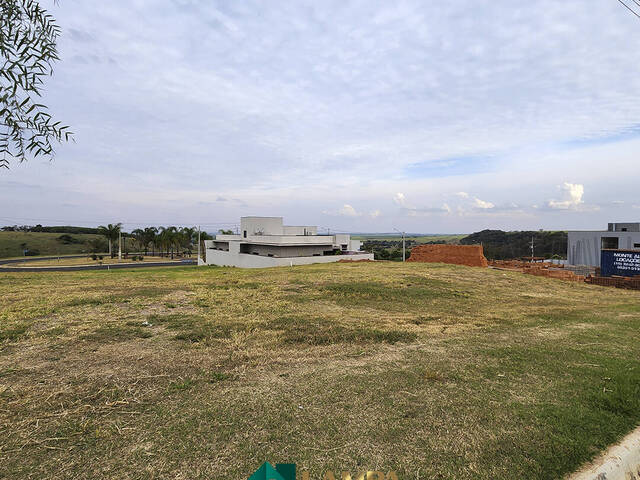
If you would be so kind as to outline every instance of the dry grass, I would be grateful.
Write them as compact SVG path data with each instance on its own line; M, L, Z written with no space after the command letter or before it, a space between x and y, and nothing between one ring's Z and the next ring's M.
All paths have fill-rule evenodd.
M639 294L485 269L423 264L366 263L325 265L249 271L219 268L4 274L0 283L0 478L245 478L265 460L296 463L318 479L325 470L395 469L401 478L558 478L640 423L640 347L637 334L640 323Z
M8 265L11 267L28 267L75 266L107 264L132 263L168 262L173 260L168 256L163 257L155 256L144 256L142 261L138 260L134 261L130 258L124 258L120 261L117 256L111 259L108 255L102 254L103 260L93 260L90 255L78 258L69 258L62 256L56 259L44 260L35 260L25 256L25 261ZM180 262L180 259L176 258L172 261Z

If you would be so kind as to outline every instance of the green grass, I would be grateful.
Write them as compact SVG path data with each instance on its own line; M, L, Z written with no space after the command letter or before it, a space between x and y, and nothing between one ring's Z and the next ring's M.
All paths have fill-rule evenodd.
M92 239L104 239L104 237L93 234L71 234L72 237L84 243L63 244L58 238L64 234L58 233L28 232L0 232L0 258L23 257L23 251L21 244L26 243L28 249L39 251L39 256L50 256L76 254L86 253L91 251L87 242Z
M535 479L562 478L640 424L640 314L638 293L493 270L431 264L407 264L384 262L255 270L200 268L50 273L6 273L0 279L0 478L247 478L263 461L296 463L314 479L322 479L325 471L395 470L400 478Z

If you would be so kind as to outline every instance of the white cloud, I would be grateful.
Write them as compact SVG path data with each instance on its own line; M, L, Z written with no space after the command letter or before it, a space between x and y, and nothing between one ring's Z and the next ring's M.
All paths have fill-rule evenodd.
M468 198L469 196L470 195L466 192L462 191L455 193L455 195L460 197L463 198Z
M355 217L360 215L361 214L357 212L354 207L348 204L344 204L343 206L338 212L339 215L350 217Z
M396 205L404 206L406 205L406 201L405 196L403 193L396 193L393 198L394 203L398 204Z
M574 209L584 203L582 198L584 194L584 186L581 184L576 184L565 182L562 187L565 193L565 199L560 201L552 200L548 201L548 206L553 209L560 209L565 210L570 209Z
M473 204L476 208L485 209L491 209L495 207L496 206L492 203L487 201L484 201L478 198L474 198Z
M374 219L380 217L382 214L383 213L379 210L375 210L369 213L369 217L373 218Z

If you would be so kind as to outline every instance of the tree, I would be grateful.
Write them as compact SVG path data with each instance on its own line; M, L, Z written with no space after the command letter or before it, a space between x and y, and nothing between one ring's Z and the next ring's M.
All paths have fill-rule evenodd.
M112 248L112 243L117 240L118 240L122 225L120 222L116 224L109 224L106 226L99 226L98 229L99 233L107 238L108 242L109 252L110 257L114 259L115 253Z
M0 61L2 65L0 69L0 167L8 168L12 160L25 161L28 156L53 158L53 142L68 141L72 135L68 127L53 119L47 111L47 107L36 100L41 96L45 78L53 74L53 65L59 58L56 44L60 31L52 16L43 9L36 0L1 0L0 5Z
M221 234L226 235L233 235L234 232L230 229L220 229L217 231Z
M189 253L191 256L192 245L197 242L197 236L198 230L194 227L182 227L179 232L182 238L182 245Z
M170 249L171 251L171 258L173 258L173 249L175 234L177 230L176 227L165 227L161 226L159 229L159 233L157 237L159 245L161 250L163 256L165 249L168 256Z

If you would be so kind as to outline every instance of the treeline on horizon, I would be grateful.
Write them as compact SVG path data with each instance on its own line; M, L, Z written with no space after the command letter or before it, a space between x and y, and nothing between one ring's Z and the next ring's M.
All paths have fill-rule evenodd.
M531 243L533 238L534 250L534 256L548 258L566 258L567 250L567 232L563 231L513 231L507 232L500 230L485 230L473 233L461 239L460 244L467 245L482 244L485 257L492 260L502 260L515 259L531 256Z

